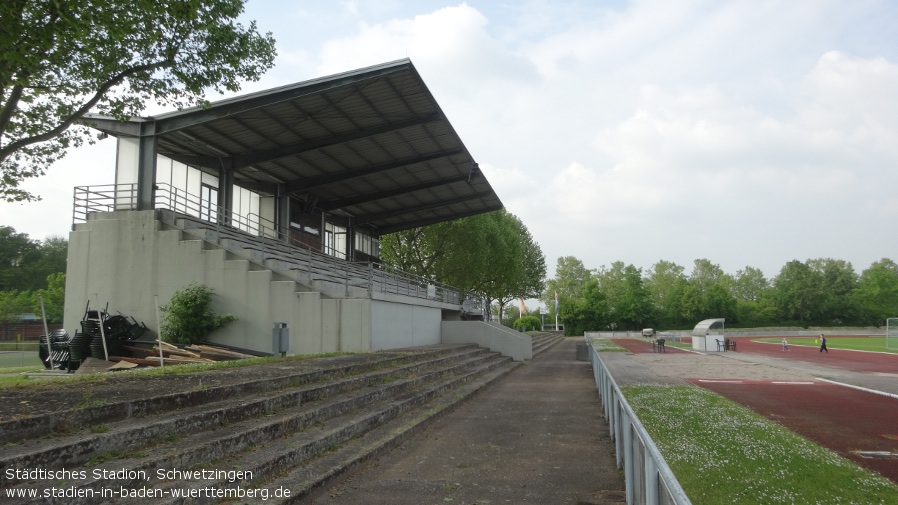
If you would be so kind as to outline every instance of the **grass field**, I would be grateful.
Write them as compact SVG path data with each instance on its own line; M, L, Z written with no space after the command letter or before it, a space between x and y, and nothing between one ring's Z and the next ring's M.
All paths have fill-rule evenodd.
M827 349L848 349L862 351L870 351L879 352L898 353L898 349L886 349L886 340L884 336L873 336L869 337L827 337ZM787 339L789 346L800 346L819 347L819 337L794 337ZM767 342L781 344L781 338L752 339L759 342Z
M13 367L21 367L44 368L39 358L36 350L34 351L10 352L0 352L0 372L4 372L2 369Z
M873 504L898 503L898 486L887 479L801 437L782 426L766 419L748 409L712 392L693 386L631 386L622 388L625 397L656 444L692 503L717 503L740 504L777 503L811 504L830 503ZM707 426L728 426L726 437L710 436Z

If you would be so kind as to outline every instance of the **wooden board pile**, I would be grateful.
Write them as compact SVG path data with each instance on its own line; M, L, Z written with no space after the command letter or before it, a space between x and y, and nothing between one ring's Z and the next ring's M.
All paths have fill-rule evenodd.
M185 347L179 347L163 341L161 353L157 341L157 345L146 347L131 345L122 346L123 350L127 351L133 356L109 356L109 361L123 361L139 365L152 366L198 363L205 363L250 358L254 356L230 350L208 345L193 344Z

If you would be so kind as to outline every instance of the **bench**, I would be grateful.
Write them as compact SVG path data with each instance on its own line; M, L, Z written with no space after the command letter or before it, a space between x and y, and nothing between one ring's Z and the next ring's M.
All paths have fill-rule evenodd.
M729 350L736 351L736 343L733 339L726 338L722 341L718 339L715 339L717 343L718 351L723 351L725 352Z

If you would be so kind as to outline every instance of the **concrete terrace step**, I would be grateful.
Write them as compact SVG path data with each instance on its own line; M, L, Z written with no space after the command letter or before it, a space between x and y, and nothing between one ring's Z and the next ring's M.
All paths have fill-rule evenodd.
M202 430L243 420L329 396L361 388L372 382L384 381L399 376L482 356L487 351L472 346L460 348L453 354L424 356L418 361L406 364L384 361L374 367L389 367L382 370L357 370L353 376L341 377L354 372L337 369L327 373L310 373L292 377L287 386L282 381L267 380L222 387L204 397L188 391L156 398L158 409L150 410L134 407L135 417L116 421L109 419L104 432L88 438L79 433L55 436L51 439L27 440L1 453L0 465L13 468L36 467L51 467L62 462L67 464L80 463L104 454L119 453L133 447L163 439L175 432ZM263 392L257 388L259 382L274 388ZM63 412L60 416L68 418L75 412ZM238 403L233 400L243 397L247 400ZM310 385L297 386L313 381Z
M314 375L294 375L278 390L261 393L254 387L228 386L230 397L206 402L160 402L165 405L182 405L182 409L139 410L144 417L109 421L99 433L80 433L32 440L0 449L0 468L62 468L87 471L89 478L74 482L87 496L61 499L57 503L98 503L95 495L104 488L145 487L164 491L167 487L194 488L212 485L206 481L177 480L166 483L158 481L155 471L160 468L241 469L254 472L252 482L217 482L217 486L260 485L286 473L301 471L306 462L336 447L349 446L368 431L394 423L413 425L422 423L431 415L425 409L442 410L468 395L458 388L486 384L520 364L474 346L446 346L396 359L373 360L364 367L349 370L341 366L323 369ZM5 482L8 486L44 490L59 483ZM124 478L91 477L97 471L115 472L124 468L135 474ZM348 468L359 458L358 454L342 465ZM16 499L4 503L33 503L27 499ZM158 503L180 503L169 496ZM389 447L389 437L375 445Z
M557 333L543 332L534 332L536 333L531 333L534 358L538 354L563 341L565 337L562 335Z
M305 383L330 380L345 376L369 372L378 369L455 354L466 346L447 346L443 348L432 347L416 352L386 352L358 355L348 355L305 361L290 361L280 365L267 367L261 378L251 380L231 379L230 375L239 375L239 371L224 369L203 376L207 378L207 384L166 394L151 394L153 382L171 380L163 376L141 379L148 386L128 398L113 402L95 399L89 389L81 395L40 392L32 399L54 406L38 415L21 416L0 422L0 431L6 440L23 441L71 431L79 428L183 408L246 395L260 394ZM0 463L7 451L0 447ZM126 373L110 379L127 378ZM19 396L10 396L10 401L14 401Z

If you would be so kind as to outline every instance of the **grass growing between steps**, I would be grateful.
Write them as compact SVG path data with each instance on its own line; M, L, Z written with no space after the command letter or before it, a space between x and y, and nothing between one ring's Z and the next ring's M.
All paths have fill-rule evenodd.
M652 386L623 386L622 392L659 449L692 503L756 504L761 503L820 504L836 503L867 504L898 503L898 485L866 469L715 393L693 386ZM720 430L709 430L710 426L725 427L726 436L715 436Z
M22 372L33 372L41 369L32 367L0 368L0 374L17 374L15 375L0 376L0 389L7 388L38 388L45 385L58 383L62 381L81 381L96 382L103 381L113 376L123 376L121 375L152 377L170 375L180 375L200 373L205 371L243 367L276 362L291 362L310 359L333 357L359 353L339 352L309 355L295 355L284 357L262 357L205 363L170 365L162 367L142 368L119 371L113 373L105 372L79 375L71 374L51 380L43 380L31 379L26 375L21 375Z

